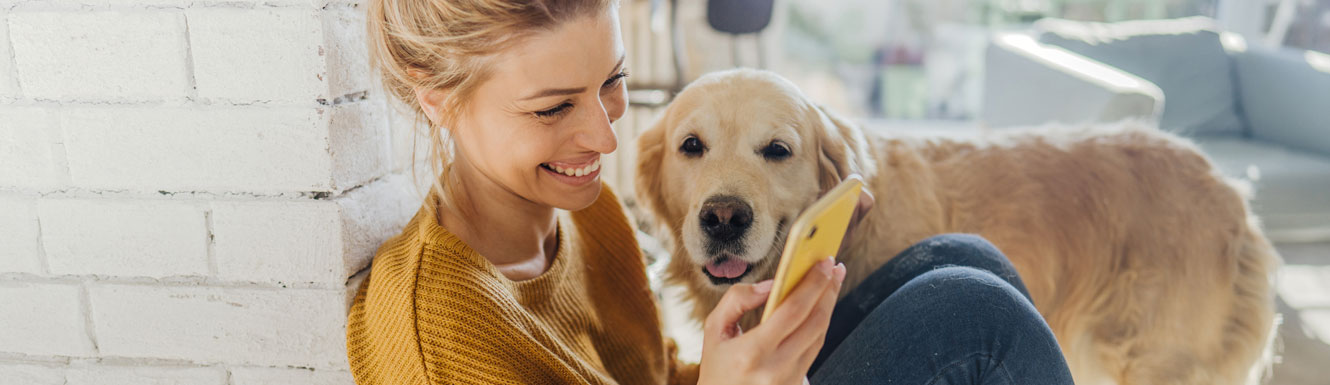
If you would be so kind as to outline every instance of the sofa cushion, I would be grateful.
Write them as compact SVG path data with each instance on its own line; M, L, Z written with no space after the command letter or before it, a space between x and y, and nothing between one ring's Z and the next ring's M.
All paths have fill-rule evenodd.
M1242 132L1245 126L1237 111L1237 96L1235 92L1233 67L1210 18L1200 17L1165 20L1146 20L1115 23L1096 23L1044 18L1035 24L1041 43L1058 46L1095 60L1120 69L1154 83L1163 91L1165 99L1160 125L1166 130L1186 134Z
M1234 54L1240 98L1252 135L1259 139L1314 152L1330 157L1330 55L1316 52L1290 49L1275 49L1253 46L1248 49Z
M1227 176L1250 181L1254 189L1253 209L1262 219L1265 228L1272 230L1294 230L1330 227L1330 177L1330 158L1313 153L1289 149L1280 145L1256 140L1246 139L1236 135L1202 135L1194 138L1216 166Z

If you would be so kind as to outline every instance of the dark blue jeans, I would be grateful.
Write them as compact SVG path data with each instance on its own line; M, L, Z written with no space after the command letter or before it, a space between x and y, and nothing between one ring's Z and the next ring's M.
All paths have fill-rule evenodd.
M883 383L917 385L948 384L1073 384L1070 372L1053 334L1033 305L1023 283L1006 257L987 241L975 235L947 234L930 238L910 247L881 267L838 302L835 308L824 346L809 372L811 384L874 384Z

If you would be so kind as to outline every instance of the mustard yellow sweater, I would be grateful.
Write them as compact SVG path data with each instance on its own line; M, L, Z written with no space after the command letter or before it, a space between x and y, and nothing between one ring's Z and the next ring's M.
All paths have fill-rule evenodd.
M633 232L615 195L606 186L595 203L583 210L560 214L558 225L558 251L547 271L535 279L511 282L490 263L441 226L426 208L422 208L399 235L385 242L377 252L369 277L360 287L348 317L348 358L358 385L515 384L695 384L696 366L677 363L673 343L663 337L654 297L648 286L644 261Z

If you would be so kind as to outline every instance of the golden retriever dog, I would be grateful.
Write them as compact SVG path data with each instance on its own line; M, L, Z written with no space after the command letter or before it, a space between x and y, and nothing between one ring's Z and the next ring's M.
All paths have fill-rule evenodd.
M706 75L686 88L639 140L635 192L673 254L665 272L670 283L685 286L697 320L703 320L731 284L772 278L789 223L822 194L852 172L863 176L877 200L838 257L847 267L846 291L911 244L941 233L975 233L992 242L1010 258L1030 291L1034 303L1054 331L1078 384L1239 384L1259 378L1264 366L1258 363L1270 341L1275 317L1271 278L1281 260L1260 229L1239 187L1223 178L1191 142L1139 123L1037 129L957 139L865 135L863 130L810 102L795 86L772 72L734 70ZM728 223L716 224L714 210L727 210ZM755 326L757 311L741 322L746 327Z

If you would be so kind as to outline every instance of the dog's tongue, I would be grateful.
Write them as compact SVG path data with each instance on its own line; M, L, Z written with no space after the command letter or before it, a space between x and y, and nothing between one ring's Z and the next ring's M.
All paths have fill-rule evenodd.
M719 264L714 260L708 263L705 267L711 275L722 278L735 278L741 276L748 269L748 264L735 258L724 258Z

